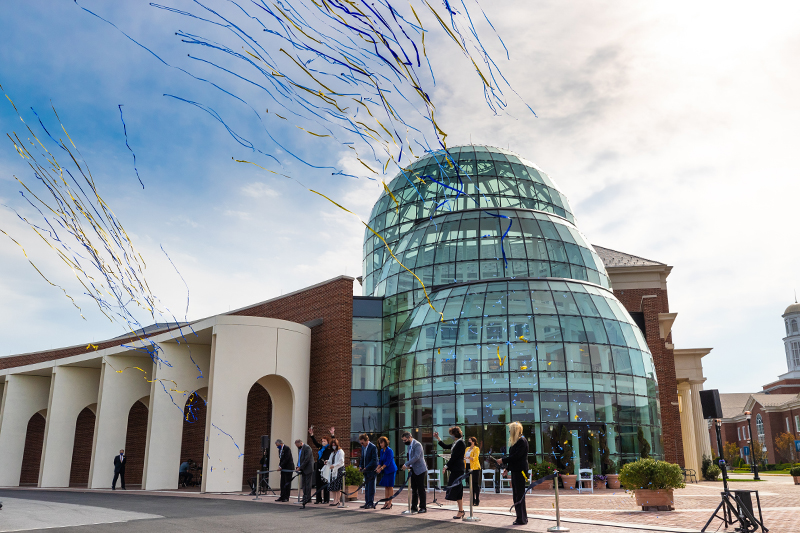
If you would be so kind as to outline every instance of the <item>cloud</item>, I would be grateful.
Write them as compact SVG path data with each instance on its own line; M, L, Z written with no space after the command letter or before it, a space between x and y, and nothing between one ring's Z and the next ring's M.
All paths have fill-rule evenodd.
M260 182L254 182L249 184L248 184L241 188L241 192L247 196L258 199L263 198L272 198L280 196L279 192Z

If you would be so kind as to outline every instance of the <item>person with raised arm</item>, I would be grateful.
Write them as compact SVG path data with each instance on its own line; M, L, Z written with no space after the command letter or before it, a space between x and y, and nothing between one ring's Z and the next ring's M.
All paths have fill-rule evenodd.
M451 444L446 444L440 439L438 431L433 433L433 437L438 440L438 445L446 450L450 450L450 457L443 470L449 470L450 474L446 492L445 499L449 501L456 501L458 505L458 510L457 515L452 519L461 519L464 517L463 502L463 479L456 484L456 480L465 475L465 456L466 446L462 438L463 434L459 427L455 426L449 429L449 434L456 440Z
M317 489L315 504L329 503L330 497L329 487L322 488L325 484L322 478L322 470L325 464L329 459L332 453L329 444L331 439L322 435L319 442L315 439L313 426L311 426L308 431L310 439L314 446L318 449L317 454L317 459L315 463L315 481ZM330 438L334 438L335 428L331 426L330 431Z

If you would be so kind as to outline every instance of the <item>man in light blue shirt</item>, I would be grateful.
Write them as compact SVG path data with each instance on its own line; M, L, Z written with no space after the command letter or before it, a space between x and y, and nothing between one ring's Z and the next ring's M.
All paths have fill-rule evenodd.
M402 466L403 470L411 470L411 483L412 499L411 512L426 513L426 487L425 478L427 474L427 466L424 459L424 451L420 442L414 439L410 432L404 432L401 437L404 443L408 447L408 461Z

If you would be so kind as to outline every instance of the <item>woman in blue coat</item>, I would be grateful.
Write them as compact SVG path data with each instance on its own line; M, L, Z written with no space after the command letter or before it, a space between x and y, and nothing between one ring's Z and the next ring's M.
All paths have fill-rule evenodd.
M387 499L392 496L392 490L394 486L397 469L392 449L389 446L389 441L387 437L381 436L378 441L380 447L379 460L379 466L375 471L382 474L380 481L378 485L385 487L385 494L384 499L387 500L381 509L392 509L392 501Z

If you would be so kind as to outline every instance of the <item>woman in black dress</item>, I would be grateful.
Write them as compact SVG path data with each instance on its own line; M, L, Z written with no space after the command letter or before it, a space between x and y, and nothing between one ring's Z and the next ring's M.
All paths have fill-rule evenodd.
M504 476L507 472L511 472L512 496L515 503L516 519L513 525L522 525L527 524L527 517L526 504L524 498L526 487L525 478L523 473L528 471L528 457L529 445L527 440L522 434L523 428L519 422L513 422L508 424L509 432L509 444L510 446L508 454L497 460L498 464L505 467Z
M446 444L440 440L438 432L434 432L434 438L438 439L438 444L446 450L450 450L451 455L445 467L450 473L448 485L452 485L454 481L465 474L465 463L464 461L466 446L462 438L462 431L457 427L452 427L449 431L450 435L456 440L451 444ZM458 512L454 519L461 519L464 517L463 502L463 480L446 492L446 499L450 501L456 501L458 505Z

